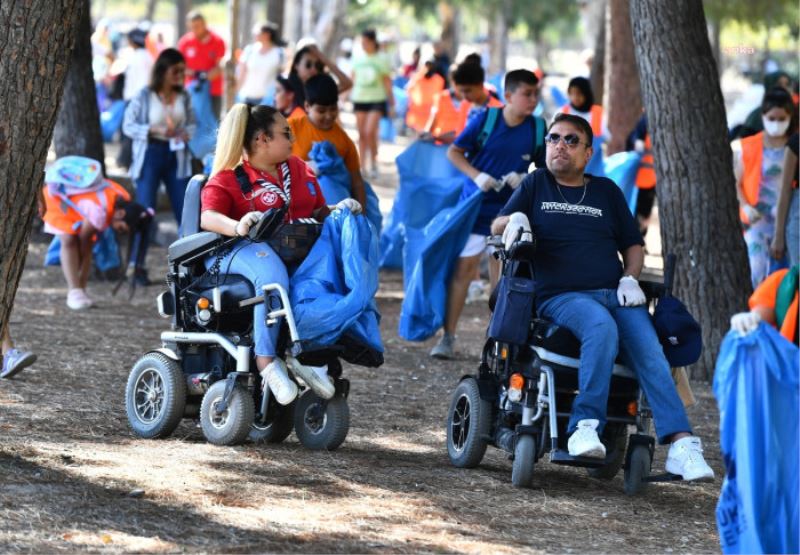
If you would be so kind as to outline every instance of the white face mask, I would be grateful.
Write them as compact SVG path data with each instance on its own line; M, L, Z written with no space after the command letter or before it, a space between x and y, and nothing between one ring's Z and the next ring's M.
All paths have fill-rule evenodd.
M783 136L786 132L788 128L790 122L789 120L777 121L771 121L762 116L763 127L766 133L770 136L774 137Z

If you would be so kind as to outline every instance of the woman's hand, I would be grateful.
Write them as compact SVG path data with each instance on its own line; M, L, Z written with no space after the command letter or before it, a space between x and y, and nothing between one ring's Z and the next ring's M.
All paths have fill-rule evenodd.
M253 211L245 214L237 223L235 227L235 236L246 236L253 225L257 224L261 217L262 212L257 211Z
M341 201L336 205L335 209L342 209L347 208L352 214L357 215L362 213L363 209L360 203L354 199L350 198L346 198Z

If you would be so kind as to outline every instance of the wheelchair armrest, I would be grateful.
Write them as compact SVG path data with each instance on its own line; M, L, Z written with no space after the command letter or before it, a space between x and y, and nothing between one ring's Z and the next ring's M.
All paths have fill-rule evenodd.
M168 247L168 259L171 264L188 264L193 260L208 253L215 248L223 244L231 239L216 233L210 232L201 232L178 239Z

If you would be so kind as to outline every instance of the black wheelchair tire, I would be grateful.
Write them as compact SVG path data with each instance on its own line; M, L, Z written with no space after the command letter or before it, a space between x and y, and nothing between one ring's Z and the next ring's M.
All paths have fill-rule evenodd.
M590 477L603 480L611 480L617 475L624 465L627 445L627 430L624 426L614 432L609 439L605 434L601 440L604 444L608 453L613 455L612 459L606 464L600 467L594 468L588 468L587 472ZM609 426L606 426L607 431Z
M250 429L248 436L248 440L255 443L266 443L277 444L283 442L292 432L294 428L294 411L296 400L285 406L279 405L273 398L271 401L277 414L266 425L262 426L254 421Z
M481 398L477 382L473 377L462 379L452 396L447 419L447 449L450 460L453 465L460 468L473 468L479 465L486 451L488 434L490 433L492 412L490 403Z
M308 389L298 398L294 411L294 424L295 432L301 444L310 450L324 450L331 451L337 449L344 441L349 431L350 419L349 407L345 397L338 394L326 401L319 397L312 390ZM319 413L322 409L322 422L319 421Z
M254 420L255 414L254 404L252 396L245 388L239 385L235 385L228 401L228 409L221 415L212 415L212 410L223 397L226 386L226 380L221 380L214 383L205 394L201 403L200 416L200 422L203 433L207 440L214 445L229 446L241 444L247 438Z
M150 352L141 357L132 368L127 381L125 395L126 413L129 425L136 436L147 439L165 438L171 435L183 419L186 401L186 382L179 363L158 352ZM161 397L152 401L159 401L157 410L154 409L152 418L147 418L148 410L142 397L147 390ZM144 403L137 403L138 398ZM153 385L148 389L148 383Z
M512 484L514 487L527 488L531 486L533 478L535 462L535 451L536 447L534 437L529 435L523 435L517 438L514 454L514 459L512 469Z
M624 472L624 490L627 495L635 495L644 491L649 483L643 480L648 477L650 471L651 461L650 452L647 446L641 445L636 445L631 452L629 463Z

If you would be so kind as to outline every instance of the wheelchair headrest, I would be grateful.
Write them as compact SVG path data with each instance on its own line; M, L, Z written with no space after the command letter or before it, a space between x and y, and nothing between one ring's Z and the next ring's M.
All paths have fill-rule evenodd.
M200 217L201 191L207 180L207 176L199 174L193 177L189 182L186 189L183 208L180 232L181 238L200 232Z

